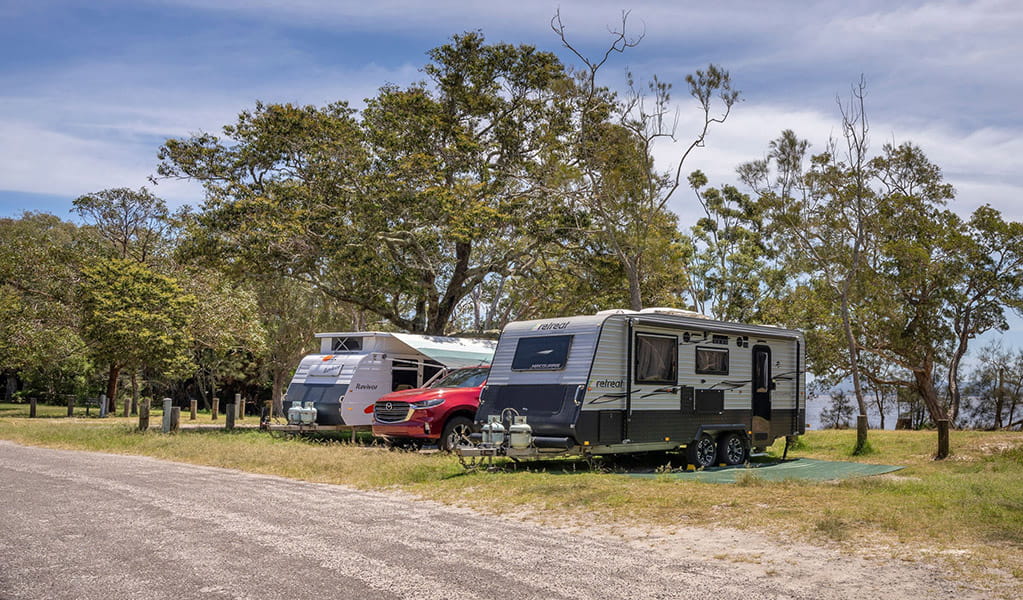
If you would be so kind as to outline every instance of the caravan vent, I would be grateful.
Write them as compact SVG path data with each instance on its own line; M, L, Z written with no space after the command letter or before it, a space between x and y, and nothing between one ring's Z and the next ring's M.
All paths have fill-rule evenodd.
M710 343L716 344L727 345L729 341L728 336L720 335L713 335Z
M598 311L595 315L596 316L616 315L621 314L635 314L638 312L633 310L625 309L618 308L616 309L610 309Z

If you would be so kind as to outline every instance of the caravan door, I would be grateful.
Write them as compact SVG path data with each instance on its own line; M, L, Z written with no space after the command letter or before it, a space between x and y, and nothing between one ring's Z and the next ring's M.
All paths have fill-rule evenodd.
M771 392L774 386L771 371L771 348L764 345L755 345L752 350L752 418L753 446L770 439L772 407Z

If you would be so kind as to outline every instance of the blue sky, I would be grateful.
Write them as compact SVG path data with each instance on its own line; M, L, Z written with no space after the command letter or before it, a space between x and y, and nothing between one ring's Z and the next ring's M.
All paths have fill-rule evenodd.
M566 63L576 64L550 30L550 17L559 9L573 41L592 54L606 47L608 27L620 24L622 7L630 9L630 26L646 35L640 45L606 65L601 83L621 88L627 68L643 78L655 74L684 90L683 75L714 61L729 70L744 99L724 126L717 128L684 170L704 169L713 184L734 183L735 165L762 156L768 142L788 127L820 149L839 126L837 102L863 74L868 84L867 106L874 148L888 141L915 141L939 165L958 192L953 208L964 215L988 202L1011 218L1022 221L1023 79L1017 74L1023 53L1023 3L1014 0L806 2L660 0L628 2L519 0L515 2L256 0L0 0L0 216L15 216L26 210L42 210L66 217L75 196L112 187L141 187L155 170L157 152L163 140L202 131L216 132L257 101L323 104L343 98L358 106L383 83L405 84L420 79L426 51L462 31L480 29L489 40L532 44L558 53ZM152 190L173 206L202 203L198 185L163 181ZM695 217L695 199L683 194L671 206L685 222ZM677 93L682 133L698 118L687 98ZM662 147L657 152L664 169L672 167L678 148Z

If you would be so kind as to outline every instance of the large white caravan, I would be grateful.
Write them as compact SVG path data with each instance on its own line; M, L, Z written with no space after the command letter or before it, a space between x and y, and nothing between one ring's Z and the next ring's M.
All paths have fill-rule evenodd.
M492 359L496 343L488 340L381 332L340 332L315 334L320 340L320 353L304 356L287 390L284 406L286 412L295 403L314 403L317 425L369 426L373 424L373 404L381 396L395 390L420 387L442 369L489 364Z
M805 350L802 332L780 328L714 321L692 312L669 309L648 309L641 311L612 310L593 315L515 322L505 327L499 341L487 384L483 390L475 426L483 432L458 450L464 456L537 456L546 453L603 454L687 448L690 463L703 467L720 462L738 464L746 461L752 448L769 446L776 438L804 433L805 411Z

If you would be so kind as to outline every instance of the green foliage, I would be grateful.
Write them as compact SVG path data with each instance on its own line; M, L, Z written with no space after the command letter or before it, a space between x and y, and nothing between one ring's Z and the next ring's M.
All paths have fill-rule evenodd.
M133 260L114 258L98 260L84 269L81 293L83 335L89 342L92 353L100 362L136 368L148 367L164 375L185 375L189 368L188 351L191 344L187 328L190 311L197 299L185 293L174 279L155 272L148 267Z
M189 232L193 252L216 255L248 271L263 274L282 273L309 283L336 299L373 312L410 331L444 332L459 302L491 275L509 275L528 267L557 235L563 211L556 195L564 175L559 165L566 121L557 91L566 75L556 57L527 46L487 45L479 33L466 33L429 53L433 61L423 69L433 84L419 83L405 89L387 85L371 100L359 118L342 102L323 108L260 104L223 131L228 143L206 133L187 140L169 140L161 152L161 175L197 179L205 185L208 199Z
M73 225L48 214L27 213L18 219L0 219L0 369L18 373L29 394L44 396L83 392L89 385L88 375L91 369L79 330L80 315L75 305L74 295L79 279L77 264L88 257L92 246L90 239Z
M79 197L73 202L74 210L95 228L100 237L109 244L115 255L123 259L132 258L141 262L149 262L165 243L164 235L168 227L168 211L163 200L155 196L143 187L136 191L126 188L109 189Z
M763 318L760 312L766 298L775 296L785 284L785 272L773 262L779 252L771 247L766 225L766 204L756 201L729 184L719 188L704 188L707 182L705 175L699 170L690 175L689 182L706 214L692 228L693 240L697 248L689 268L689 295L698 311L726 321L741 322L755 322Z

